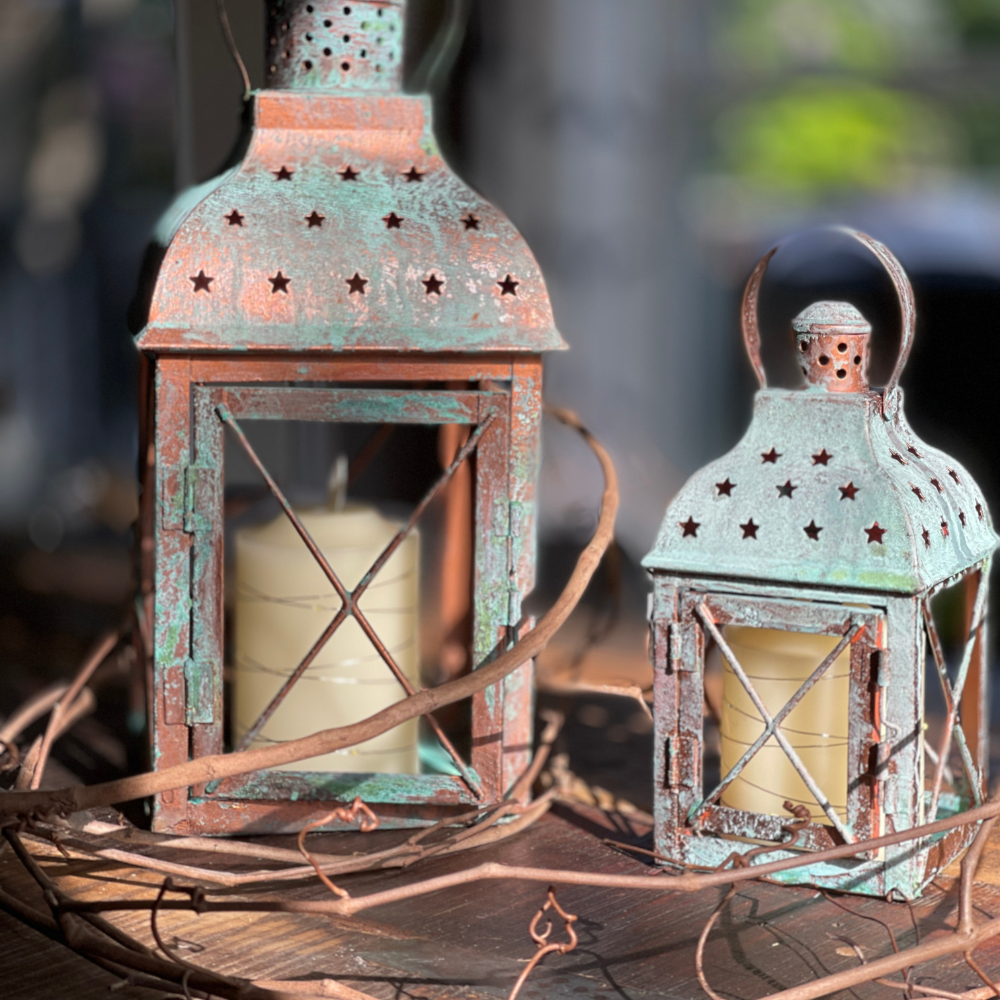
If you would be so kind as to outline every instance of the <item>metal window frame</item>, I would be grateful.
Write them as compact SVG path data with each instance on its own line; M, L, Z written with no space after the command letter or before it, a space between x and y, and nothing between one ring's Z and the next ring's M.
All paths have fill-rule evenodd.
M847 817L840 835L821 823L810 823L801 831L796 847L816 850L849 840L867 839L881 830L881 802L884 796L885 774L878 768L861 767L880 743L874 738L879 729L879 660L885 653L886 620L884 611L802 599L746 596L692 589L679 594L677 621L670 623L667 668L676 678L680 703L704 704L704 652L707 638L728 624L822 634L843 638L852 634L849 684ZM694 834L736 837L780 843L788 837L782 826L791 819L722 806L715 801L727 782L722 782L705 798L702 791L703 731L700 710L696 722L690 714L680 741L672 734L663 736L670 745L665 751L664 788L683 788L678 803L684 822Z
M152 625L154 651L148 660L154 761L160 766L222 751L222 433L219 406L235 418L321 420L375 423L466 424L480 428L474 480L474 543L473 663L482 666L513 640L519 621L521 596L533 586L533 507L540 414L540 359L471 359L466 363L404 359L337 363L283 359L159 359L149 373L156 381L145 433L155 447L156 461L146 478L144 536L151 536L153 589L144 606ZM266 770L220 782L218 787L163 793L154 800L154 829L177 832L232 833L292 831L314 818L314 804L362 796L389 826L417 826L503 797L531 758L532 664L527 664L502 683L472 697L472 768L480 791L453 775L368 775ZM417 388L425 383L470 385L468 389Z

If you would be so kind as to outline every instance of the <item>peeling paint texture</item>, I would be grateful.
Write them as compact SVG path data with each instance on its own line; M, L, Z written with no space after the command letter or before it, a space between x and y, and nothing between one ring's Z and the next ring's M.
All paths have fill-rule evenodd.
M357 424L463 425L471 429L465 459L473 466L472 669L488 664L526 628L520 605L535 583L535 496L540 446L542 352L566 347L555 328L544 281L525 242L502 213L466 187L440 158L432 135L429 100L400 92L404 5L394 0L287 0L269 5L268 88L253 95L253 133L242 164L177 198L156 229L156 245L163 250L146 325L136 340L142 354L140 607L151 705L152 760L160 768L224 751L224 434L240 434L238 420L336 421ZM155 831L216 835L291 832L329 812L329 804L362 795L386 828L432 823L503 799L532 760L533 664L529 661L502 682L472 696L468 759L419 774L336 774L266 770L155 796L152 821ZM392 656L369 636L390 670ZM345 598L346 617L360 612Z
M904 327L899 362L885 391L868 389L866 359L870 326L849 303L814 303L795 320L796 356L809 385L798 391L768 389L759 350L755 300L771 251L754 270L743 299L743 338L760 384L749 429L736 447L692 476L668 506L655 546L643 562L653 580L650 653L654 669L654 834L657 853L676 864L713 868L763 842L775 845L767 860L788 856L795 803L785 802L782 816L769 813L763 800L748 800L760 811L723 806L722 792L766 744L780 749L802 782L804 815L794 832L795 850L815 850L901 831L982 803L986 795L989 759L985 621L990 561L998 540L980 490L964 467L918 438L906 422L898 379L912 341L915 319L912 288L888 249L860 233L848 233L878 255L897 287ZM889 846L875 856L809 865L777 875L778 881L880 896L912 898L972 842L974 825L920 843ZM821 788L781 727L783 720L848 650L846 789ZM725 638L727 625L832 636L831 651L806 679L788 686L785 706L766 706ZM711 786L705 779L703 713L707 648L714 642L751 702L761 726L737 762ZM930 608L931 596L950 585L958 591L967 632L954 663L947 663ZM938 675L949 715L941 746L924 747L925 678ZM768 671L767 681L788 680L777 657ZM739 710L723 700L720 714ZM928 648L935 666L924 673ZM942 782L948 760L954 775ZM830 800L845 803L840 814Z

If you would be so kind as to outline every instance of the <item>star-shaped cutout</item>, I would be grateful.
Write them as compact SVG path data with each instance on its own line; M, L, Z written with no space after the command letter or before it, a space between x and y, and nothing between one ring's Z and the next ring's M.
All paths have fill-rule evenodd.
M679 522L679 524L682 529L682 537L686 537L690 536L695 537L697 536L697 531L700 526L700 522L693 521L695 520L690 515L686 522Z
M343 181L355 181L359 176L359 172L354 170L349 164L337 172Z
M809 538L813 540L819 540L819 533L824 529L821 527L816 525L814 519L811 520L809 525L805 526L803 529Z
M948 473L953 479L956 484L962 483L958 474L954 469L948 468Z
M369 280L361 277L357 271L351 278L347 279L347 283L349 287L349 294L358 293L362 295L366 295L365 287Z
M400 229L403 218L398 216L393 210L388 215L383 217L387 229Z
M930 533L928 529L925 526L922 531L922 538L924 542L925 546L929 548L931 544Z
M826 452L825 448L823 448L820 453L811 456L813 460L813 465L827 465L829 461L833 456Z
M294 171L290 171L286 166L282 165L278 171L272 171L278 181L290 181L293 175Z
M908 464L906 459L901 455L895 451L891 451L890 454L892 459L896 461L902 465Z
M732 491L736 484L732 483L728 477L722 482L715 484L719 496L720 495L730 496Z
M967 526L967 519L964 511L960 510L959 513L959 518L963 528Z
M799 487L792 484L790 480L787 480L785 484L776 486L779 498L784 497L791 499L793 492Z
M479 229L479 224L480 220L470 211L467 215L460 220L464 225L466 231Z
M980 520L984 520L984 510L983 506L981 502L977 502L975 506L976 511L978 516Z
M211 293L210 285L215 279L205 274L204 270L200 270L196 276L192 276L188 279L193 283L193 289L195 293L202 291Z
M859 488L854 485L853 482L849 482L846 486L838 487L841 493L841 500L845 499L854 500Z
M949 530L947 522L943 519L940 524L943 536L947 538L949 535Z
M427 279L422 279L422 283L425 285L425 295L435 294L440 296L443 283L434 273Z
M781 455L781 453L777 453L774 447L772 447L769 452L762 453L762 460L764 464L769 463L774 464Z
M877 521L875 521L872 527L863 529L868 537L868 543L881 543L884 535L888 530L879 526Z
M913 492L922 503L925 499L921 489L917 486L911 483L911 492Z
M227 219L229 226L237 226L242 227L245 216L235 209L233 209L231 213L223 217Z
M496 283L501 289L501 295L518 295L516 290L520 283L512 278L510 274L507 274L503 280Z
M936 478L930 479L930 483L936 488L939 493L943 493L944 492L943 488L940 483Z
M418 170L415 165L411 167L409 171L403 173L402 176L406 177L408 183L421 182L424 172Z
M323 222L326 217L314 210L309 216L304 217L308 224L308 228L321 228Z
M283 275L280 269L275 276L268 279L272 286L272 295L280 291L287 295L288 293L288 286L291 279Z
M922 458L921 453L911 444L907 444L907 451L914 455L918 459Z
M754 523L752 516L745 524L741 524L740 527L743 533L742 537L745 539L750 538L757 539L757 532L760 526Z

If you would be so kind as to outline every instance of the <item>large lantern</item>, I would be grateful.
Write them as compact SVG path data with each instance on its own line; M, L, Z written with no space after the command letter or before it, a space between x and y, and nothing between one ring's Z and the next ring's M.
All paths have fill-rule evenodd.
M885 247L863 234L851 233L878 256L894 281L904 319L900 356L888 386L880 392L867 388L869 325L852 305L819 301L793 320L796 353L807 384L802 390L767 389L760 354L756 314L758 290L772 250L752 274L743 301L743 337L760 382L750 426L738 446L694 475L671 502L654 548L644 561L653 579L652 615L655 705L656 847L662 856L684 866L716 866L733 853L772 843L803 852L900 831L983 802L986 781L988 725L984 657L987 578L996 537L981 493L969 474L950 457L919 440L905 420L897 381L912 343L915 317L912 290L900 265ZM904 843L856 860L819 863L776 875L784 881L884 896L895 891L910 899L968 844L975 830L966 826L915 845ZM703 722L706 680L714 661L720 677L718 752L706 746ZM943 720L925 735L925 648L929 646L940 685ZM937 625L943 607L951 612L955 642ZM796 817L811 821L796 832Z
M436 151L428 99L400 91L404 10L399 0L273 0L268 11L268 87L252 96L252 134L241 164L181 197L161 223L161 252L147 320L137 340L144 362L142 582L154 767L284 739L366 717L412 691L487 662L515 639L534 572L534 494L539 452L542 351L562 348L538 265L509 220L455 177ZM531 759L531 664L476 697L461 720L427 717L343 754L156 796L153 824L160 831L220 834L295 831L337 802L360 796L388 826L429 822L502 798ZM405 509L344 503L341 474L335 502L300 508L259 444L280 422L349 429L359 470L394 428L427 427L436 475ZM239 463L255 472L271 507L267 519L241 523L226 477ZM470 609L461 648L427 641L426 617L449 603ZM417 527L418 517L446 501L436 535ZM325 480L331 458L321 449L308 453ZM450 667L438 669L441 650L450 651Z

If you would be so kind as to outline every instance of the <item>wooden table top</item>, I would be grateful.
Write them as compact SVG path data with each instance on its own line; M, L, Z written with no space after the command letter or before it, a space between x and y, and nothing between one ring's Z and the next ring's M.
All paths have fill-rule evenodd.
M383 1000L406 998L504 998L535 948L528 934L529 921L545 898L545 887L539 883L480 882L367 911L355 918L286 914L161 914L161 931L204 949L184 951L185 958L218 971L255 979L333 979ZM548 955L521 992L529 1000L704 997L694 975L694 953L700 931L725 890L713 889L698 895L629 893L623 890L567 886L557 894L562 906L578 916L579 947L569 955ZM811 889L746 882L721 917L706 946L706 967L711 983L723 994L749 1000L858 963L852 943L870 959L891 952L887 933L877 923L846 913ZM638 874L651 871L649 866L602 843L605 836L640 838L643 832L619 816L559 806L526 831L498 845L423 863L406 870L357 874L339 879L356 895L494 860L511 864ZM0 912L0 995L9 1000L106 998L115 978ZM44 856L44 867L65 891L79 898L154 897L163 880L155 873L90 858L63 858L50 846L31 839L31 848ZM953 927L956 883L946 877L914 906L923 938ZM920 966L918 981L957 993L987 994L959 957ZM915 942L908 907L860 897L841 897L857 914L876 916L892 927L902 948ZM406 834L385 832L310 837L313 850L342 853L386 847ZM317 899L329 895L316 879L297 883L216 890L231 897ZM1000 914L1000 847L1000 835L990 845L976 899L983 913ZM146 847L157 856L209 868L260 869L255 859ZM43 907L40 895L9 848L0 858L0 886ZM148 912L122 912L110 916L123 930L152 946ZM977 950L981 965L1000 977L1000 941ZM852 992L860 1000L897 996L898 992L870 983ZM123 1000L145 1000L159 994L126 986L113 994ZM266 842L293 847L293 838L271 837Z

